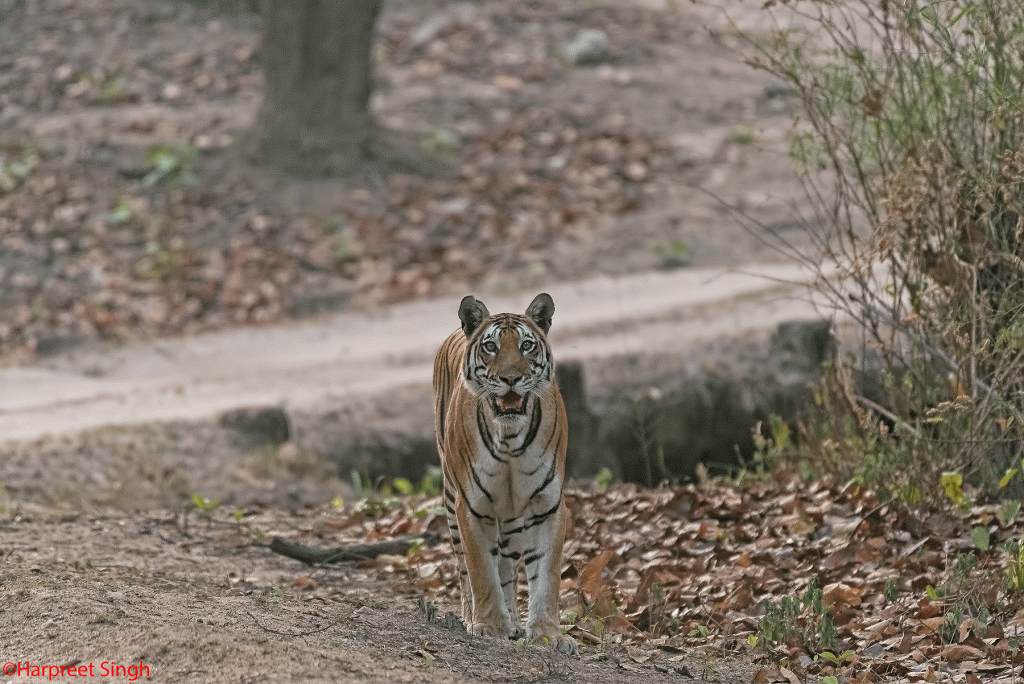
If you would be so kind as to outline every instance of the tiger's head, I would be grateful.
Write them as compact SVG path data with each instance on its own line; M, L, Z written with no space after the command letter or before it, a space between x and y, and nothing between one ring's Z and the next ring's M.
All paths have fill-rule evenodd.
M550 387L553 377L553 363L546 337L554 311L554 302L548 294L542 293L536 296L523 315L503 313L491 316L484 304L472 296L463 298L459 310L459 315L468 343L464 366L464 382L469 391L487 402L496 418L506 422L514 422L525 418L530 398L543 393Z

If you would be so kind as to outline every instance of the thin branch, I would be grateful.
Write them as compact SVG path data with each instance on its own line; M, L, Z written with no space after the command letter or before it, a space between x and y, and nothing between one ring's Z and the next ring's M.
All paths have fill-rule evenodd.
M342 547L322 548L308 546L282 537L273 537L269 549L274 552L310 565L319 565L343 562L354 562L374 558L383 554L400 555L407 554L412 547L421 544L434 546L440 543L440 537L432 535L402 537L375 543L350 545Z
M247 614L259 628L266 632L280 636L293 637L301 637L313 634L324 632L340 624L342 619L332 621L328 625L307 631L294 633L276 630L265 626L250 612L246 611ZM345 618L349 617L346 614Z
M920 433L907 423L890 411L879 404L864 397L856 394L854 398L857 402L866 408L879 414L894 424L894 426L902 429L910 435L916 437L920 437Z

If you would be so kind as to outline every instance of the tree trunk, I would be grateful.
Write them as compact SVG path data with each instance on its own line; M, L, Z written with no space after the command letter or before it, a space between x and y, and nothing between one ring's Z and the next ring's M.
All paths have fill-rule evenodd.
M266 81L264 99L249 141L249 161L305 176L349 175L369 157L375 129L369 106L373 77L371 51L375 24L383 0L266 0L263 4L264 24L260 54Z

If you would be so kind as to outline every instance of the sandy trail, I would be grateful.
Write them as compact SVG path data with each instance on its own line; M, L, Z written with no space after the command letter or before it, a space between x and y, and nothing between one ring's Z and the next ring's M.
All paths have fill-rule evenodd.
M402 304L372 313L344 313L317 320L274 327L240 329L185 338L164 339L151 344L65 355L26 367L0 369L0 437L24 440L45 434L59 434L107 424L133 424L157 420L200 419L234 407L255 404L280 404L297 409L352 395L382 393L393 387L430 383L432 357L438 345L457 325L458 297ZM639 352L665 352L690 349L710 339L768 329L785 320L820 317L823 309L812 301L806 286L816 274L794 266L764 265L740 269L698 269L598 279L549 287L557 308L551 337L561 359L592 359ZM524 310L534 292L502 296L481 296L492 312Z

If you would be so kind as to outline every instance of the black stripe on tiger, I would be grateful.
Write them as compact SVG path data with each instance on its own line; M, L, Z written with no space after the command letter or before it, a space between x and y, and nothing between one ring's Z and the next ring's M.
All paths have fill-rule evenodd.
M560 506L561 502L561 496L554 506L546 512L532 516L523 527L526 529L538 525L544 522L547 518L556 513Z
M539 402L534 401L534 409L531 416L531 422L528 428L528 431L521 446L511 452L512 457L521 456L532 444L535 439L542 421L543 413Z
M532 500L542 491L550 485L554 479L556 474L556 463L552 460L551 466L543 481L531 494L529 498Z
M502 463L508 463L508 460L500 457L494 446L492 435L489 428L487 419L484 413L483 404L478 405L477 414L477 428L481 438L489 454L496 460Z
M481 513L477 511L470 505L466 495L466 493L460 482L459 485L459 490L462 496L462 500L472 515L478 519L491 521L492 524L496 524L497 520L492 516Z
M493 502L494 500L492 495L484 486L481 480L477 471L476 467L471 465L470 470L473 478L478 488L486 497L489 501Z

